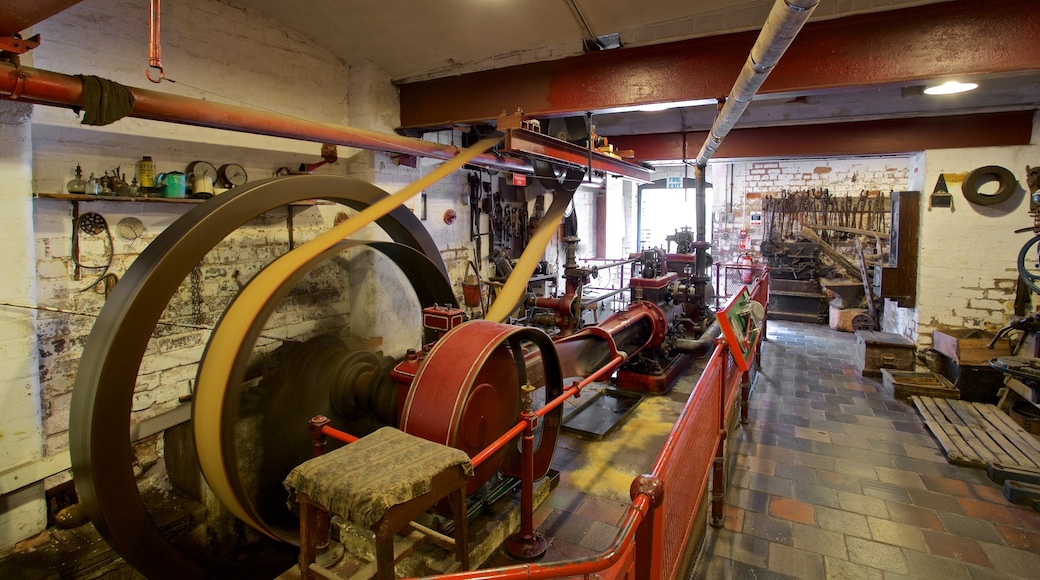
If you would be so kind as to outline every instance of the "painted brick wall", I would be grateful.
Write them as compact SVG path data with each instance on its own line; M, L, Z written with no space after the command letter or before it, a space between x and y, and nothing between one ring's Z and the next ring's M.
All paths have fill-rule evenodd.
M739 231L744 228L748 233L750 253L756 262L762 262L759 250L765 227L751 223L751 213L762 210L762 198L767 195L775 195L784 190L793 191L828 190L832 196L857 196L863 191L883 191L904 190L908 189L909 167L907 157L880 157L876 158L831 159L800 159L742 162L728 164L728 170L718 164L714 176L716 185L715 226L717 260L726 263L734 263L745 252L739 248Z
M0 472L43 455L66 453L70 392L84 340L105 297L84 289L100 270L84 269L80 280L74 280L70 254L72 223L69 202L30 198L33 192L62 192L78 163L86 174L116 170L133 176L133 163L143 155L152 155L159 171L183 171L191 160L243 164L253 180L272 176L277 168L319 161L320 144L130 119L99 128L82 127L71 110L1 102L0 157L7 211L2 241L8 281L3 297L12 303L41 305L83 314L3 310L0 406L4 436L0 436ZM194 0L163 6L163 61L168 77L179 82L153 86L142 76L147 62L148 4L119 0L87 0L34 27L46 40L22 60L26 65L71 74L93 74L132 86L217 101L249 105L320 121L346 125L350 116L349 71L343 62L257 14L213 0ZM207 256L202 265L203 326L212 325L230 298L262 265L289 247L284 208L246 225ZM171 325L158 330L149 344L133 403L133 421L170 409L191 389L197 361L209 332ZM263 336L303 338L333 328L349 330L359 296L349 291L354 281L334 264L315 271L271 318ZM120 276L144 246L190 207L161 204L94 202L80 208L102 214L113 229L120 218L133 215L145 223L145 237L134 242L115 237L112 272ZM0 508L0 552L41 530L44 524L43 483L6 496ZM333 205L294 209L294 236L298 244L330 226L337 212ZM192 322L190 291L185 281L162 318L175 323ZM103 237L82 236L82 262L91 265L107 259L108 249ZM341 162L317 171L345 175L357 151L340 147ZM161 440L140 451L152 462L162 447ZM65 473L47 479L47 488L70 478ZM265 337L257 350L271 349L279 343ZM31 124L19 120L32 110Z
M1014 229L1031 226L1025 184L1025 165L1040 165L1040 118L1034 116L1033 137L1030 145L998 148L970 148L925 151L914 164L912 179L914 187L922 191L921 224L919 242L918 304L916 313L888 305L889 318L901 332L924 346L930 346L932 330L944 328L982 328L994 330L1007 324L1013 311L1017 274L1018 251L1031 234L1015 234ZM962 181L969 171L987 165L1001 166L1011 171L1018 181L1018 187L1011 199L999 205L980 206L969 203L962 195ZM940 174L944 175L954 203L953 210L935 208L927 211L927 200ZM992 194L996 184L990 183L981 190Z
M0 288L0 302L8 304L33 304L36 284L33 274L34 247L31 241L33 228L30 180L31 144L30 105L2 101L0 107L0 195L4 209L3 227L0 231L0 268L4 273L4 283ZM40 406L35 311L0 305L0 473L31 462L43 456L42 428ZM47 520L42 482L3 496L0 504L0 550L42 529Z

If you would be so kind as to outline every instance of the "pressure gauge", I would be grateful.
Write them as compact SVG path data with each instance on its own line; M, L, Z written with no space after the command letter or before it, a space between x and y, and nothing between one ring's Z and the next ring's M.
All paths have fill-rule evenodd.
M217 178L217 171L213 164L205 161L196 160L187 165L185 172L188 176L193 176L199 178L204 177L208 177L215 182Z
M217 183L220 187L229 188L245 184L248 180L247 174L244 168L239 164L229 163L221 166L217 172Z

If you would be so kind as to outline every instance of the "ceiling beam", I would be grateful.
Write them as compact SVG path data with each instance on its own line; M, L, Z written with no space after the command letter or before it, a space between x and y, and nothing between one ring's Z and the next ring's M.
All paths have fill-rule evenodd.
M1028 145L1031 141L1034 110L931 117L926 117L775 127L734 129L720 147L715 157L722 159L897 154L936 149L972 147ZM686 153L684 156L682 133L669 133L616 136L610 138L611 143L621 150L634 150L637 161L694 160L707 131L691 131L686 133Z
M1002 74L1040 71L1040 13L1034 0L956 0L909 8L808 23L762 87L759 95L810 94L831 90L881 85L907 85L954 75ZM596 112L638 105L725 97L742 66L758 32L747 32L692 39L668 44L594 52L559 60L528 64L400 85L401 127L424 128L484 122L521 109L532 118Z
M4 0L3 9L0 13L0 35L7 36L19 33L44 20L80 2L82 0Z

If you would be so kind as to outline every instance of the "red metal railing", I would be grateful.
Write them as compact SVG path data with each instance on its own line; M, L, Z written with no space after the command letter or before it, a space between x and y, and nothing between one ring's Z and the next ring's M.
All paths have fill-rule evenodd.
M455 573L439 577L456 580L587 577L594 572L602 579L629 577L644 580L676 577L690 548L691 533L704 521L698 518L711 483L713 506L721 517L722 468L722 451L727 431L727 420L732 417L739 398L743 404L740 411L741 419L746 420L746 404L749 391L748 373L740 372L721 338L665 443L650 473L636 478L631 487L632 503L620 523L619 532L610 546L597 555L575 560L525 564ZM752 299L768 304L768 270L749 288Z
M740 287L745 284L742 279L752 279L762 276L769 268L764 264L759 263L747 264L723 263L717 262L713 264L714 270L715 300L715 307L719 308L720 304L730 297L729 285L733 276L734 271L738 273L740 277Z
M686 560L693 534L703 522L697 515L703 513L704 501L710 497L712 525L722 525L722 497L724 490L724 450L728 422L739 399L741 421L746 421L750 381L748 374L739 370L724 340L720 338L690 396L649 473L635 478L630 489L632 503L621 520L619 531L611 545L601 553L581 559L519 565L454 573L440 578L461 580L492 579L589 577L594 572L600 579L629 578L644 580L676 577ZM767 305L769 273L767 269L749 288L751 298ZM613 370L619 361L615 360L579 385L573 385L552 404L557 404L590 382ZM325 425L320 430L326 435L342 440L355 438ZM522 422L508 434L513 436L524 426ZM753 358L757 364L759 353L756 345ZM498 448L500 440L490 447Z

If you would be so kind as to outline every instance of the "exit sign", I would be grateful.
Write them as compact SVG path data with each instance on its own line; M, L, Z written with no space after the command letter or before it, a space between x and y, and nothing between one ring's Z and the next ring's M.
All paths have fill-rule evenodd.
M512 185L517 186L527 186L527 175L517 174L513 173L512 176Z
M683 177L675 176L677 177L667 177L666 188L671 189L683 189Z

